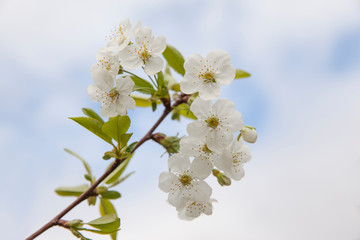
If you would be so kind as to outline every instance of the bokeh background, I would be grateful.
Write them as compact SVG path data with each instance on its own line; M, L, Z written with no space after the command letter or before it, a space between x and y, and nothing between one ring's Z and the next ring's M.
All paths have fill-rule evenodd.
M258 142L252 146L253 159L245 166L246 176L239 182L233 182L232 187L219 187L212 178L213 197L217 199L212 217L204 216L190 222L177 219L175 209L166 203L167 195L157 188L159 174L167 169L167 156L159 157L165 151L153 142L146 143L137 153L128 167L128 171L137 171L130 179L117 187L123 196L115 205L122 222L119 239L190 239L301 240L305 239L328 240L351 240L360 239L360 30L360 0L317 0L167 1L163 0L101 1L0 0L0 171L1 187L0 210L1 239L24 239L67 206L74 199L58 197L53 190L57 187L84 183L82 164L61 149L70 148L88 160L98 177L109 164L101 159L102 153L109 150L108 146L67 118L71 116L81 116L81 107L90 107L99 111L99 105L88 100L86 88L92 82L89 69L94 62L97 50L105 44L105 37L116 24L129 16L133 24L139 21L153 29L154 35L165 35L168 43L177 47L185 57L193 53L205 55L213 49L223 49L231 54L234 66L250 72L253 77L236 81L228 87L223 87L222 96L233 99L246 124L256 126L259 134ZM154 114L149 109L138 109L130 113L134 140L140 138L160 115L161 109ZM68 219L80 218L88 222L98 216L98 208L84 203L64 217ZM187 121L171 122L168 118L158 130L171 135L184 135ZM37 239L75 239L69 231L55 227L42 235ZM109 239L88 234L90 238Z

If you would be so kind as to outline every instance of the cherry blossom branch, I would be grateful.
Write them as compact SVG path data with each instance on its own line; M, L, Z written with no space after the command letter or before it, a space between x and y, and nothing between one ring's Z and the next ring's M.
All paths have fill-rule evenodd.
M94 192L97 186L109 175L124 161L128 158L123 158L119 159L117 158L113 163L103 174L97 181L90 186L88 190L82 193L77 199L61 212L51 220L42 227L27 238L25 240L31 240L35 238L50 228L56 225L65 226L63 223L66 223L61 218L79 204L90 196L94 196ZM161 123L172 110L175 107L183 103L187 102L190 96L191 95L181 94L171 107L167 102L164 102L165 109L160 117L157 121L143 137L138 142L134 148L130 153L134 153L136 149L140 147L142 144L151 139L154 131Z

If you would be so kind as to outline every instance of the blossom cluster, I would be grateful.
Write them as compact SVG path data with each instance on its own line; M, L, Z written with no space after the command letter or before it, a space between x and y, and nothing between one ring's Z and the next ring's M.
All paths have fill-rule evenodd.
M197 120L187 125L187 135L180 140L180 151L172 155L168 161L169 171L161 173L159 179L159 188L168 194L168 202L176 208L181 219L192 219L204 214L208 215L212 214L212 203L216 200L211 198L212 189L205 180L213 173L221 185L229 185L230 179L238 181L244 176L243 164L251 159L250 148L244 142L256 142L256 132L253 127L244 126L241 113L237 111L233 102L226 98L219 98L221 94L221 86L230 84L236 76L236 70L232 64L230 55L226 52L221 50L213 50L205 58L198 54L191 54L183 64L184 76L179 85L181 93L192 96L187 104ZM164 61L161 56L167 47L165 37L159 36L155 38L151 29L138 23L132 28L130 21L126 19L114 28L108 39L107 45L99 50L96 57L97 61L90 70L94 83L88 87L88 93L91 100L102 103L100 113L103 117L113 117L127 114L127 109L135 109L136 104L135 99L129 95L134 91L135 83L132 78L136 75L128 71L141 68L150 79L164 68ZM154 98L154 94L149 98Z
M168 194L168 202L176 208L180 218L191 220L203 214L212 215L212 204L215 200L211 198L212 188L204 181L213 172L218 178L219 183L227 184L223 182L225 178L239 181L244 175L243 164L251 159L250 147L244 144L244 140L255 143L256 133L252 128L244 127L242 116L235 108L235 104L227 98L218 99L221 93L220 85L229 85L235 78L235 69L232 65L230 55L222 50L211 51L205 58L198 54L191 54L184 64L185 74L180 84L180 88L183 93L190 94L198 93L198 97L191 103L190 110L196 116L197 120L187 125L188 136L183 137L180 142L180 152L171 156L168 161L170 171L161 173L159 179L159 188ZM241 132L240 136L234 137L235 132Z
M114 28L108 39L107 45L99 50L96 57L97 61L90 70L94 83L88 87L88 93L91 100L102 104L100 113L104 117L113 117L119 115L125 115L128 109L135 109L135 102L133 98L129 96L134 87L134 83L130 76L118 76L124 69L133 70L142 67L147 75L153 75L162 70L164 62L160 56L166 47L166 39L162 36L155 38L150 28L141 26L138 22L132 30L130 19L126 19Z

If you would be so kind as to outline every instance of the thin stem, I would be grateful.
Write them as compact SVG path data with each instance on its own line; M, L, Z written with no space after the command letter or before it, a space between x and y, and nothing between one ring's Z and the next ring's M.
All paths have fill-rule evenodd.
M126 70L123 70L123 72L127 73L136 77L142 79L142 78L135 74Z
M27 238L25 240L31 240L35 238L50 228L56 225L59 225L59 220L76 206L89 197L94 195L94 191L99 184L119 166L122 162L126 160L126 158L122 158L120 159L116 159L112 164L95 183L92 184L87 191L83 192L77 199L61 212L51 220L42 227ZM134 148L131 152L132 154L138 148L145 142L151 138L154 131L161 123L172 110L172 109L180 104L188 101L190 95L181 94L172 106L166 105L163 113L157 121L144 136L144 137L140 139Z

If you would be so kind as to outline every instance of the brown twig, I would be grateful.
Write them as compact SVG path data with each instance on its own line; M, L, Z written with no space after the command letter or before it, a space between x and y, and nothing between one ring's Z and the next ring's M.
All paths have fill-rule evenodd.
M119 166L122 162L126 160L126 158L122 158L120 159L116 159L113 163L96 182L91 185L88 190L82 193L77 199L61 212L51 220L42 227L27 238L25 240L31 240L35 238L50 228L56 225L62 225L59 223L65 223L60 219L70 211L76 206L89 197L94 195L94 191L99 184ZM140 139L134 148L131 152L132 154L138 148L145 142L151 138L154 131L172 110L175 107L183 103L188 101L190 95L181 94L172 106L169 104L164 104L165 108L161 116L157 121L144 136L144 137Z

